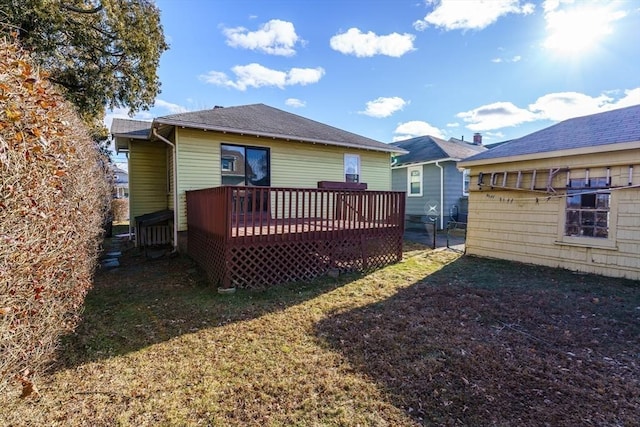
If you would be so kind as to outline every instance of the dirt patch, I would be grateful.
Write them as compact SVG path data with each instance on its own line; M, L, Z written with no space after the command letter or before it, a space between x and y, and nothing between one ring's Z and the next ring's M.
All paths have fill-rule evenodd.
M574 274L564 271L465 257L386 300L328 318L319 323L317 331L328 343L346 354L350 361L381 384L396 404L421 423L443 425L564 425L634 425L640 414L640 293L636 283Z

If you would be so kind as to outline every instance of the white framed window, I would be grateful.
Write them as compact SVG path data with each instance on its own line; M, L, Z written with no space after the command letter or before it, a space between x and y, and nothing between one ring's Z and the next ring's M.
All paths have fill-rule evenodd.
M559 213L560 217L557 243L563 245L609 249L617 250L616 237L617 201L611 189L609 179L600 177L592 178L569 179L567 185L566 200L559 204Z
M356 154L344 154L344 164L345 182L351 182L358 183L360 176L360 155Z
M578 237L602 238L606 239L609 237L610 219L610 203L611 193L609 189L609 185L606 178L592 178L585 180L570 180L570 187L567 191L566 205L565 232L565 236Z
M462 173L463 177L463 186L462 190L463 196L467 196L469 195L470 181L470 170L468 169L463 169Z
M224 172L232 172L236 170L235 161L236 163L236 158L232 156L225 156L223 155L221 159L221 170Z
M410 197L422 197L423 193L423 165L419 166L407 167L407 195Z

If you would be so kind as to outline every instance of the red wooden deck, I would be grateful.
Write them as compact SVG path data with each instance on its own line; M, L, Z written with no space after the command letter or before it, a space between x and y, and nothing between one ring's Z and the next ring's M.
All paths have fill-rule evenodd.
M402 256L402 238L404 230L404 192L395 192L259 187L238 187L224 186L187 192L188 253L206 271L210 282L222 287L264 287L286 282L311 279L327 273L330 268L342 271L369 271L400 260Z

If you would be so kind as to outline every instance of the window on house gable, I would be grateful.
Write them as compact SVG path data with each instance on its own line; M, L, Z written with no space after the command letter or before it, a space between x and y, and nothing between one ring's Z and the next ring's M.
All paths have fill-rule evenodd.
M221 147L221 165L222 185L259 186L270 186L270 155L269 148L222 144Z
M411 197L420 197L423 195L423 191L422 166L416 166L414 167L410 167L407 169L408 173L408 178L407 189L408 187L407 195Z
M592 178L590 179L571 179L569 188L567 192L565 227L565 236L582 237L609 238L610 218L610 203L611 195L607 178Z

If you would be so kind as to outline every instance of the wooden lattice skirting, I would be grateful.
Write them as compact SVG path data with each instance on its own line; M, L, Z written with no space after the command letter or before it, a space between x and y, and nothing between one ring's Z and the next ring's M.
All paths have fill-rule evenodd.
M263 288L287 282L308 280L328 274L329 269L337 269L341 272L368 272L400 261L402 256L402 230L387 229L382 232L364 233L360 230L350 230L344 233L338 238L334 235L308 240L295 240L289 235L286 240L254 241L246 243L239 239L231 239L225 243L222 237L207 233L190 226L188 234L188 253L206 272L209 281L218 287Z

